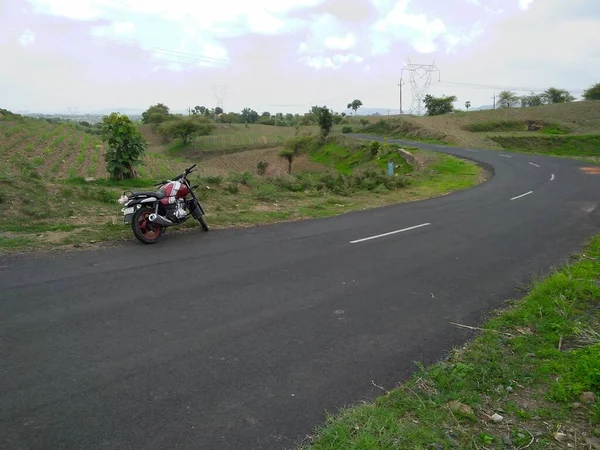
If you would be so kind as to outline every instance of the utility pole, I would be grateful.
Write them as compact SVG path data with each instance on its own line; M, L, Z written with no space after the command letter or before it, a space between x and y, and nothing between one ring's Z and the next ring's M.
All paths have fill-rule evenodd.
M496 105L496 95L495 92L492 98L493 98L493 109L495 109Z
M399 88L399 114L401 115L403 114L402 105L402 92L403 80L404 79L400 78L400 83L398 84Z

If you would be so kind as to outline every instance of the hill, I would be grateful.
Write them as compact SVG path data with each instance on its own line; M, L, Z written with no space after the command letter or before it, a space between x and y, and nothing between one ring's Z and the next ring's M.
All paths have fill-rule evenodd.
M547 105L536 107L498 109L462 112L430 117L402 116L392 116L388 119L369 118L370 124L368 131L376 133L384 132L391 136L435 140L466 147L503 148L529 148L534 147L541 151L547 147L558 147L569 141L585 141L585 136L600 134L600 101L576 101L578 102ZM531 144L532 137L536 145Z
M125 190L155 190L154 183L181 173L184 167L197 163L197 170L190 180L200 186L196 191L207 212L207 221L211 227L240 226L333 215L354 210L442 195L483 181L481 171L472 163L457 160L448 156L416 151L414 155L424 161L417 171L403 165L393 145L374 151L370 143L334 136L325 145L305 134L316 131L315 126L281 127L265 125L218 125L211 136L199 137L186 147L175 141L167 144L144 125L139 126L149 145L138 168L139 178L118 182L108 179L104 160L105 152L96 127L70 122L24 117L0 109L0 203L5 214L0 215L0 251L71 246L82 247L96 246L99 241L132 240L131 229L122 223L121 208L116 201ZM288 174L288 162L279 156L285 141L298 133L310 144L293 159L293 174ZM387 160L395 162L396 177L386 176ZM257 170L259 161L266 169L263 174ZM195 222L185 224L193 227Z

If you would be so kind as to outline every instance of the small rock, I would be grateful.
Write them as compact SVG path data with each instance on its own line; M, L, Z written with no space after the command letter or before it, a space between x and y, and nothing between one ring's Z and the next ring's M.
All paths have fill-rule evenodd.
M505 436L502 438L502 442L504 445L505 446L509 448L513 448L514 445L510 436Z
M500 415L496 413L492 415L491 418L493 422L498 423L502 422L504 418Z
M579 402L576 402L572 403L571 407L574 409L578 409L582 407L582 404Z
M559 442L562 442L566 440L567 436L566 434L559 432L555 432L553 435L555 440Z
M599 439L595 437L588 437L585 439L586 445L587 445L591 447L592 449L596 450L600 450L600 439Z
M597 400L596 395L592 392L584 392L580 395L579 399L582 403L587 404L593 403Z
M509 385L506 389L507 392L509 393L513 393L514 391L514 389L510 386Z
M95 181L95 178L93 177L86 177L83 179L87 182Z

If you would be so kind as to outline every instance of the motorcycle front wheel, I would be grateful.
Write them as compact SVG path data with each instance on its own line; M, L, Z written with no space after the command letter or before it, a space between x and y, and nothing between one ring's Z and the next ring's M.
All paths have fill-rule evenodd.
M204 220L203 217L200 217L197 219L201 225L202 229L206 232L209 231L209 227L208 226Z
M135 212L131 222L132 226L132 230L136 238L145 244L155 244L163 233L164 227L161 225L151 222L149 218L153 211L149 208L140 208Z

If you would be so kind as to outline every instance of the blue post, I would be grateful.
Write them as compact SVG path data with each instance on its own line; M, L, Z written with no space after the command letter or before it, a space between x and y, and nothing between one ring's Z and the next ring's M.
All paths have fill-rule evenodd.
M393 176L394 174L394 162L392 161L388 161L388 175Z

